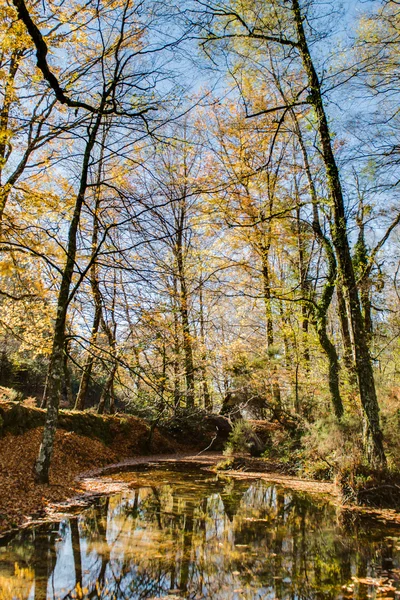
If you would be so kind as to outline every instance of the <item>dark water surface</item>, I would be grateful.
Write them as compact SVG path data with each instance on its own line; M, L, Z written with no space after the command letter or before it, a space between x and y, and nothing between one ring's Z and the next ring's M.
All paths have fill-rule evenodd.
M324 499L289 490L267 482L251 480L246 481L218 476L199 470L155 466L146 472L117 475L132 486L122 493L101 498L77 517L20 531L7 545L0 546L0 600L52 600L57 599L127 600L164 598L219 599L269 599L393 598L400 599L400 533L341 511Z

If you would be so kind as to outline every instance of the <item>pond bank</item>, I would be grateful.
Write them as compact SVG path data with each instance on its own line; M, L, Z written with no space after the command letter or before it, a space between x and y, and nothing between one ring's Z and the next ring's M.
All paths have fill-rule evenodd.
M25 600L29 598L70 599L161 600L185 598L215 598L219 600L301 597L306 589L308 597L353 598L360 600L390 600L400 593L400 528L346 514L325 494L314 494L290 488L282 483L296 483L295 479L272 473L271 478L281 478L279 483L262 480L269 474L255 474L256 480L246 474L234 478L233 473L212 472L219 455L180 455L170 457L152 456L150 464L141 457L121 471L108 468L103 476L96 472L96 483L108 484L109 488L75 511L67 505L65 513L34 524L1 541L0 597Z
M162 451L156 454L149 455L123 456L96 440L61 430L57 431L57 436L50 485L38 485L33 482L33 465L41 440L42 428L38 427L18 436L8 434L0 440L0 485L4 492L0 498L0 537L17 528L28 526L34 521L49 520L57 520L63 515L86 506L95 496L116 493L125 490L126 484L122 479L111 476L155 463L163 463L167 466L188 464L197 465L202 469L215 470L223 457L222 453L216 452L181 451L167 454L161 443ZM305 480L277 472L275 463L270 463L271 471L265 472L268 467L264 461L251 459L251 465L259 464L259 470L230 471L225 474L238 478L257 478L276 483L291 489L336 497L336 491L333 483Z
M60 426L57 432L50 476L50 485L35 484L33 468L41 443L43 428L40 424L46 414L43 410L10 402L0 402L0 488L2 492L0 496L0 533L22 526L29 521L29 515L43 513L49 504L62 501L83 493L78 475L89 470L121 461L134 456L143 455L148 437L149 427L143 420L127 415L106 416L70 411L60 411ZM172 454L181 451L183 447L155 430L151 447L152 453L163 454ZM100 440L104 438L107 444Z
M142 420L128 415L103 416L72 411L62 411L60 417L60 427L57 433L49 485L39 485L34 482L33 467L41 442L43 427L37 424L43 421L44 411L16 403L0 402L0 498L0 535L31 523L33 518L53 518L58 512L71 509L74 505L87 504L93 496L121 491L124 487L124 481L112 478L113 474L133 469L150 463L163 462L167 464L188 463L195 464L204 469L215 469L218 462L226 462L221 453L200 451L192 447L181 445L156 429L153 436L150 453L145 454L150 426ZM327 495L338 507L343 505L338 490L332 482L303 479L290 473L283 463L239 456L234 465L226 474L239 479L262 479L299 492ZM349 510L373 515L385 521L400 523L400 513L393 510L383 510L352 506L345 506ZM105 436L107 445L100 440Z
M52 521L56 522L66 517L80 512L93 502L98 496L106 496L123 492L131 487L135 470L139 478L143 468L164 465L168 469L179 467L185 468L198 467L202 472L207 471L215 473L223 456L220 452L195 452L181 452L169 455L161 454L131 457L118 462L114 462L79 473L75 476L73 484L69 486L39 486L47 495L42 497L45 501L39 510L35 510L29 515L25 513L18 527L22 528L37 523ZM218 471L221 476L226 476L241 480L257 479L276 484L290 490L323 496L332 501L337 500L336 488L333 483L301 479L274 471L275 464L271 464L271 472L265 472L267 467L264 461L260 461L260 471ZM0 537L13 533L15 527L11 530L0 532ZM251 458L252 465L258 461Z

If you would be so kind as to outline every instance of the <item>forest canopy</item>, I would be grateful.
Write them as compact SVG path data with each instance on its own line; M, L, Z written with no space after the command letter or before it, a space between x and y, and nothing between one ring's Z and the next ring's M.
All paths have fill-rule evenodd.
M274 420L301 431L326 461L353 459L377 469L395 466L398 459L400 328L399 305L399 85L400 9L394 0L336 4L316 0L222 1L99 0L95 2L0 0L0 266L1 344L0 383L35 399L48 413L36 469L37 480L47 481L60 404L78 410L127 411L157 423L177 416L220 412L233 420L243 418Z

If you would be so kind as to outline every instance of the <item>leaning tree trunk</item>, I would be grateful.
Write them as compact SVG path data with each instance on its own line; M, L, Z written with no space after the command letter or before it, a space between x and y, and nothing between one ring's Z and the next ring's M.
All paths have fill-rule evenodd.
M44 400L47 407L47 411L42 442L35 467L35 477L37 482L48 483L49 479L49 471L57 425L60 395L64 368L64 355L65 331L67 312L70 300L69 295L74 270L77 244L77 236L82 208L88 184L89 166L91 155L101 120L100 112L92 127L85 147L79 191L77 195L72 219L70 225L68 236L67 257L62 276L57 305L56 319L54 329L52 350L49 365Z
M331 242L324 234L321 227L319 215L317 193L311 171L307 151L295 113L291 111L302 155L312 203L312 228L315 235L325 252L328 265L327 279L323 288L319 301L308 303L311 320L318 336L319 342L328 360L329 370L328 380L331 400L335 415L339 419L344 415L344 409L340 391L340 383L339 374L340 366L336 348L329 338L327 332L327 314L333 297L337 276L337 265L334 251ZM305 270L303 254L299 254L299 257L303 279ZM301 290L307 295L304 283Z
M333 208L333 225L332 230L334 247L337 256L339 276L342 280L349 311L349 318L353 332L355 347L355 365L358 381L360 396L364 414L364 449L366 457L374 467L386 467L386 458L383 445L383 436L380 424L379 407L377 399L373 370L358 293L357 286L348 239L343 196L338 168L333 152L329 127L323 104L321 86L309 50L304 29L299 0L292 0L292 6L298 38L298 48L308 80L309 92L309 100L315 111L321 146L321 152L326 171L328 188Z

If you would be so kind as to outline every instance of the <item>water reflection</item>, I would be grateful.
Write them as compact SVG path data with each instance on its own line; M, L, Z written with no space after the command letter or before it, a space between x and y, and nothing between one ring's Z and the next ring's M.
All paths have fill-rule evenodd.
M78 517L20 532L9 544L0 548L0 600L55 600L63 599L124 600L184 597L194 599L279 599L302 600L310 599L395 597L399 573L400 536L386 536L379 528L344 522L340 511L327 502L259 481L240 481L193 472L165 471L159 469L143 475L142 485L121 494L103 498Z

